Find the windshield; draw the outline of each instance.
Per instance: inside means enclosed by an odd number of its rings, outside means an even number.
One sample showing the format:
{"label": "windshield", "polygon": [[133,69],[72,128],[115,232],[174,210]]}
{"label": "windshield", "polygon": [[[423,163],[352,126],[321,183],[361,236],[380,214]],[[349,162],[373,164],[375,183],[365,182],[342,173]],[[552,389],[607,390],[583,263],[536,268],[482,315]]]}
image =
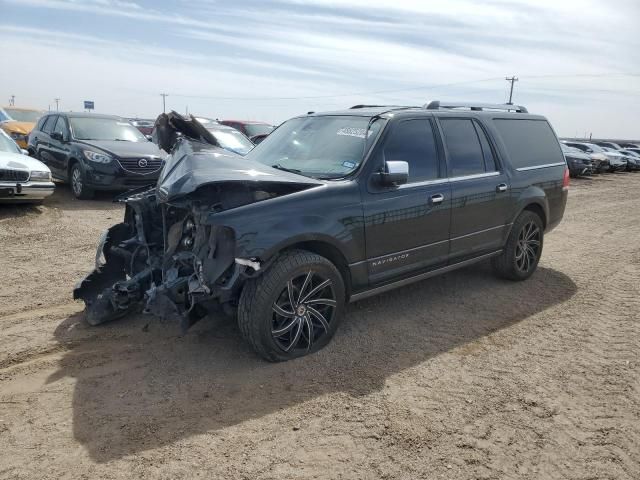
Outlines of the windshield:
{"label": "windshield", "polygon": [[267,135],[273,131],[274,127],[270,125],[264,124],[246,124],[245,127],[248,137],[252,137],[256,135],[260,135],[267,134]]}
{"label": "windshield", "polygon": [[[291,171],[307,176],[318,178],[338,178],[346,176],[358,168],[363,159],[365,133],[371,117],[349,116],[319,116],[295,118],[286,122],[268,136],[246,156],[251,159],[273,167]],[[376,136],[383,123],[379,121],[373,123],[369,131],[367,149]]]}
{"label": "windshield", "polygon": [[69,118],[74,138],[80,140],[116,140],[134,142],[147,142],[146,138],[140,131],[125,120],[108,118],[74,117]]}
{"label": "windshield", "polygon": [[253,143],[240,132],[234,129],[222,130],[211,129],[210,131],[214,136],[222,148],[232,151],[241,155],[246,155],[254,147]]}
{"label": "windshield", "polygon": [[23,122],[27,122],[34,123],[42,116],[43,112],[35,110],[25,110],[19,109],[5,108],[5,112],[10,116],[12,120]]}
{"label": "windshield", "polygon": [[0,131],[0,152],[15,153],[21,154],[21,151],[17,144],[2,131]]}

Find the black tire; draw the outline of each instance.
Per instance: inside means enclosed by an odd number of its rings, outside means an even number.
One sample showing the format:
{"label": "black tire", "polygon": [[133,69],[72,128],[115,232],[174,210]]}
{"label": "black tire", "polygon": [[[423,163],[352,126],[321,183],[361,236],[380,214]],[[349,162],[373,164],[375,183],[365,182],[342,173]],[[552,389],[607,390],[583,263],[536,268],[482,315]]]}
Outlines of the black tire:
{"label": "black tire", "polygon": [[513,225],[502,254],[492,259],[492,265],[495,273],[503,278],[515,281],[521,281],[530,277],[536,269],[543,250],[544,232],[543,222],[537,214],[531,211],[524,210],[517,218]]}
{"label": "black tire", "polygon": [[345,304],[345,290],[343,278],[335,265],[322,256],[303,250],[291,250],[283,253],[268,270],[258,277],[247,281],[241,295],[238,308],[238,325],[243,336],[261,357],[272,362],[288,360],[318,351],[330,341],[338,327]]}
{"label": "black tire", "polygon": [[86,183],[86,179],[84,173],[80,167],[78,163],[74,163],[70,169],[69,174],[69,181],[71,188],[72,192],[77,199],[90,199],[94,197],[94,191],[88,187]]}

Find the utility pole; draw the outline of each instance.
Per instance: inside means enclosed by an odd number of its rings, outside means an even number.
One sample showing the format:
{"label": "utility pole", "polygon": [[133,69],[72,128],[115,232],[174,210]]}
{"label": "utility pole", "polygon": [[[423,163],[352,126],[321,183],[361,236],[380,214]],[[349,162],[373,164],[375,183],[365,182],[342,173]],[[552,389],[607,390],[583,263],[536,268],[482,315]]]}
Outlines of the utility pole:
{"label": "utility pole", "polygon": [[60,98],[56,98],[54,99],[56,103],[56,111],[59,111],[59,104]]}
{"label": "utility pole", "polygon": [[508,104],[511,105],[513,104],[512,100],[514,84],[517,80],[518,82],[518,78],[514,76],[510,77],[505,77],[505,81],[506,80],[510,82],[510,91]]}
{"label": "utility pole", "polygon": [[166,113],[166,97],[169,95],[165,93],[161,93],[163,104],[163,113]]}
{"label": "utility pole", "polygon": [[15,106],[15,95],[11,95],[10,97],[9,104],[11,106]]}

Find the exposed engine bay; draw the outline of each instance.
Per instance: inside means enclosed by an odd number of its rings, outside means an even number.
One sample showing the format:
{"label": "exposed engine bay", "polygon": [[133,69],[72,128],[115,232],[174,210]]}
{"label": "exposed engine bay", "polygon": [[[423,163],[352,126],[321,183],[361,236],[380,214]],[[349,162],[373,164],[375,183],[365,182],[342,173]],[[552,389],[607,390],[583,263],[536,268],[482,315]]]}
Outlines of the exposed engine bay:
{"label": "exposed engine bay", "polygon": [[171,152],[156,186],[145,187],[125,193],[115,200],[126,204],[123,222],[113,226],[103,234],[97,249],[95,270],[79,283],[74,291],[74,298],[85,300],[87,322],[96,325],[121,317],[130,312],[142,311],[166,318],[177,318],[184,331],[210,311],[222,308],[231,314],[244,281],[261,273],[269,264],[258,258],[238,256],[236,233],[232,227],[216,224],[216,214],[250,204],[264,201],[312,187],[316,182],[273,169],[221,150],[209,141],[203,127],[193,117],[189,122],[174,112],[158,118],[159,144]]}

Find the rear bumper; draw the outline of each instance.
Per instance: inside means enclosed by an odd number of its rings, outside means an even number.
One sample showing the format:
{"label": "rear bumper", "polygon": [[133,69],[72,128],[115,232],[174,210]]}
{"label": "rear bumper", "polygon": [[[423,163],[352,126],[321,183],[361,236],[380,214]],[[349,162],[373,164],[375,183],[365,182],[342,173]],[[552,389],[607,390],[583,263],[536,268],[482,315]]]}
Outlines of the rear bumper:
{"label": "rear bumper", "polygon": [[20,201],[41,200],[53,194],[55,188],[55,184],[51,182],[34,182],[16,183],[0,182],[0,201]]}

